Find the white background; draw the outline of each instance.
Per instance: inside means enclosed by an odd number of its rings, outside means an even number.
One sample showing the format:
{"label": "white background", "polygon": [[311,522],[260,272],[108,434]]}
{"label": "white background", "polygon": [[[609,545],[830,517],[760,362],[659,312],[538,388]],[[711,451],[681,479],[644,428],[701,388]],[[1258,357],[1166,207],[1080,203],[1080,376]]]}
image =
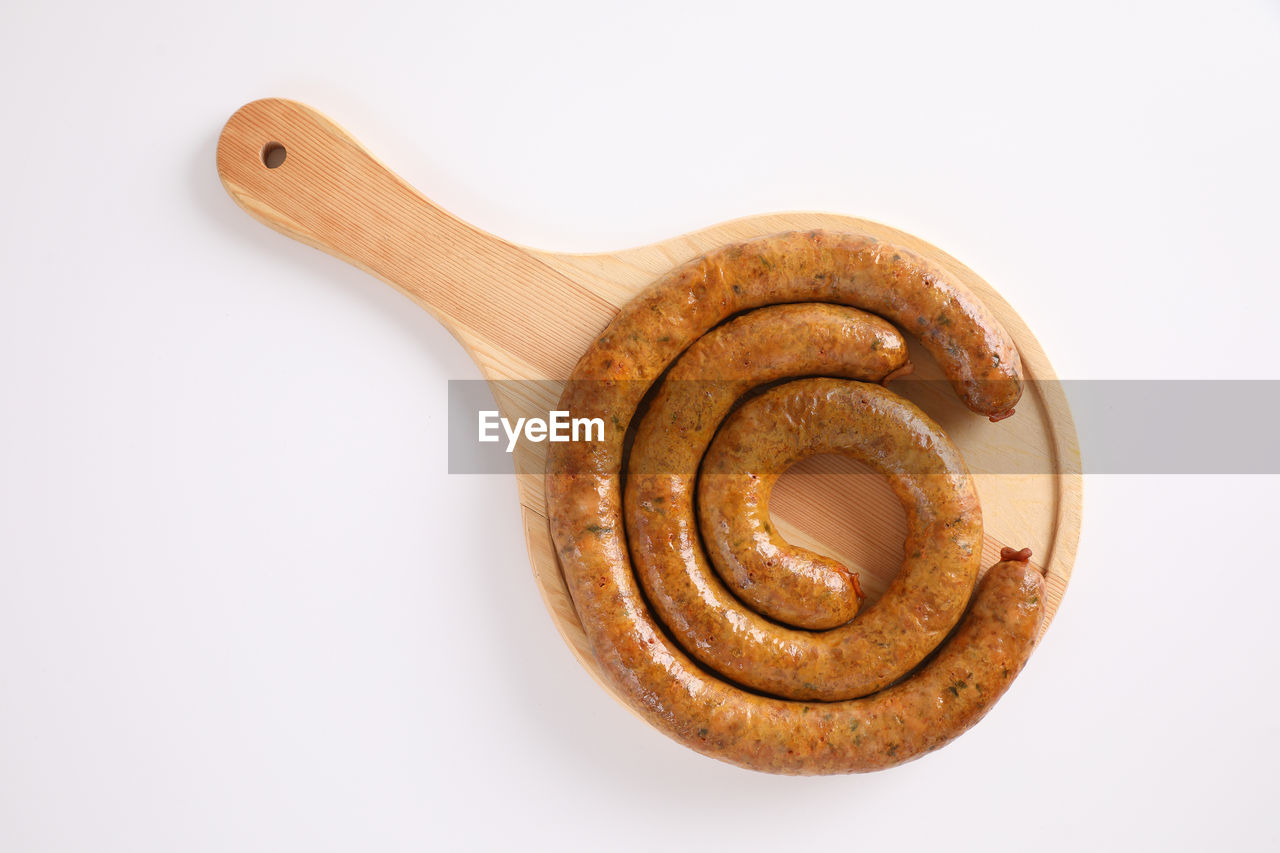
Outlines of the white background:
{"label": "white background", "polygon": [[[425,313],[379,282],[256,224],[225,196],[213,169],[217,132],[240,103],[270,95],[299,98],[327,112],[440,205],[490,232],[543,249],[596,252],[646,243],[740,215],[813,208],[877,219],[930,239],[987,277],[1031,324],[1063,378],[1276,378],[1280,6],[1273,2],[1155,3],[599,4],[342,3],[288,1],[5,4],[0,16],[0,163],[0,851],[553,849],[1133,849],[1274,849],[1277,759],[1276,477],[1090,477],[1076,575],[1054,625],[1023,676],[983,723],[945,750],[897,770],[863,777],[795,779],[752,774],[697,756],[635,720],[590,680],[559,639],[528,573],[512,479],[446,474],[446,380],[479,376],[462,351]],[[1246,438],[1275,440],[1269,425],[1246,425]]]}

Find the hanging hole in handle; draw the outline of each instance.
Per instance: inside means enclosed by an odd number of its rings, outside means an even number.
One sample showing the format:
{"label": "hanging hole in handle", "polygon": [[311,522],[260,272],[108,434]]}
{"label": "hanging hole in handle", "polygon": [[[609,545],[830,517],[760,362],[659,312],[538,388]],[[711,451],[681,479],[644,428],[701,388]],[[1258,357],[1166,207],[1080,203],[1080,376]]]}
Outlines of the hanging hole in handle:
{"label": "hanging hole in handle", "polygon": [[262,148],[261,158],[264,165],[269,169],[273,169],[277,168],[284,163],[287,155],[285,147],[281,144],[277,142],[269,142]]}

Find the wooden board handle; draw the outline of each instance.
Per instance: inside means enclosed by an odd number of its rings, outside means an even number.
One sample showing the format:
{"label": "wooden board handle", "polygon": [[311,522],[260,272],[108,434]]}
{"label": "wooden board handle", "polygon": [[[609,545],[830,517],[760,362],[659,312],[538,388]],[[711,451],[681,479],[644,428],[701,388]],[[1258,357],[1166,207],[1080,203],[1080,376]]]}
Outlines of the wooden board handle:
{"label": "wooden board handle", "polygon": [[355,265],[388,282],[430,311],[472,352],[493,347],[525,362],[536,373],[551,376],[568,371],[579,353],[548,353],[536,343],[546,337],[549,315],[578,332],[577,339],[594,337],[612,309],[547,265],[533,253],[484,232],[444,212],[380,162],[343,129],[311,107],[294,101],[272,98],[252,102],[239,109],[227,122],[218,141],[217,168],[226,190],[244,210],[271,228]]}
{"label": "wooden board handle", "polygon": [[[217,167],[225,189],[242,208],[267,226],[365,269],[405,290],[413,298],[439,313],[439,291],[448,286],[446,277],[416,270],[433,245],[447,245],[481,236],[479,232],[440,210],[383,165],[346,132],[317,111],[301,103],[282,99],[265,99],[246,104],[227,121],[218,144]],[[453,318],[441,316],[446,325]]]}

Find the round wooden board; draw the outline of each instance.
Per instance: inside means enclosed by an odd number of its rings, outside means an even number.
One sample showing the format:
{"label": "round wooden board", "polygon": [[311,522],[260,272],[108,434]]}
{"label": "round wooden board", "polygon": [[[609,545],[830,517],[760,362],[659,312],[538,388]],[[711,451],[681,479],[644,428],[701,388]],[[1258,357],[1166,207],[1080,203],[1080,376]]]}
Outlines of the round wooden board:
{"label": "round wooden board", "polygon": [[[893,383],[892,388],[921,407],[942,425],[960,448],[976,480],[984,514],[984,568],[997,563],[1001,546],[1033,549],[1033,563],[1046,573],[1047,606],[1041,636],[1048,629],[1069,584],[1081,527],[1082,479],[1076,432],[1067,402],[1046,354],[1022,318],[987,282],[949,255],[914,236],[874,222],[831,214],[791,213],[740,219],[647,247],[605,255],[543,255],[567,276],[593,284],[619,306],[670,269],[721,245],[790,230],[860,231],[911,248],[944,267],[971,288],[999,318],[1020,351],[1028,384],[1014,416],[995,425],[965,409],[946,384],[936,364],[916,341],[909,338],[915,376]],[[820,457],[800,464],[781,480],[771,506],[775,522],[788,541],[833,556],[862,573],[874,596],[885,587],[900,566],[904,531],[901,507],[880,478],[864,475],[857,464],[838,457]],[[526,540],[538,587],[562,636],[586,670],[627,708],[600,673],[572,603],[549,534],[540,498],[529,493],[541,489],[540,458],[519,459]]]}

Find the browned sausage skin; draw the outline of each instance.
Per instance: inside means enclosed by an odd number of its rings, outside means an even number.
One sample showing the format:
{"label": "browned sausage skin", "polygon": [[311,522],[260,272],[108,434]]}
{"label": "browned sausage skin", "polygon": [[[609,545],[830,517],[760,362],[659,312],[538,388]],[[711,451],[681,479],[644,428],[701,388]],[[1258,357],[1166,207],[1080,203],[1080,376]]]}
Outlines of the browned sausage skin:
{"label": "browned sausage skin", "polygon": [[876,771],[908,762],[950,742],[980,720],[1006,691],[1031,654],[1043,614],[1044,580],[1035,568],[1020,560],[996,564],[979,582],[971,606],[955,633],[924,666],[902,682],[871,696],[834,703],[807,703],[761,697],[708,676],[678,649],[667,644],[659,628],[637,614],[644,606],[628,592],[590,598],[581,618],[608,624],[637,615],[630,629],[609,644],[601,661],[614,685],[643,717],[678,741],[702,753],[750,769],[776,773],[807,775]]}
{"label": "browned sausage skin", "polygon": [[[994,570],[978,589],[970,612],[955,635],[925,667],[897,685],[862,699],[816,704],[763,697],[704,673],[659,627],[637,585],[626,546],[621,481],[622,437],[648,387],[682,351],[717,324],[739,312],[779,302],[820,301],[866,308],[918,334],[971,408],[993,417],[1008,414],[1020,393],[1020,363],[1009,339],[972,294],[919,256],[864,235],[811,232],[779,235],[717,250],[672,272],[628,304],[578,364],[559,405],[577,417],[599,417],[615,426],[602,441],[552,444],[549,449],[547,491],[550,526],[571,595],[601,669],[615,690],[657,727],[683,743],[722,760],[770,772],[827,773],[870,770],[899,763],[944,743],[978,719],[1007,685],[1029,653],[1040,617],[1039,576],[1020,562],[1014,570]],[[957,684],[983,685],[973,692]]]}
{"label": "browned sausage skin", "polygon": [[[728,518],[768,520],[743,506],[756,492],[724,487],[724,481],[778,474],[803,456],[824,452],[845,452],[885,475],[907,511],[908,529],[903,568],[878,603],[847,625],[817,634],[777,625],[746,607],[716,581],[702,554],[693,506],[694,474],[706,440],[687,441],[684,420],[718,423],[733,402],[692,383],[666,383],[645,417],[633,447],[626,505],[632,559],[650,601],[662,622],[686,651],[726,679],[777,697],[831,701],[866,695],[891,683],[915,667],[953,628],[968,603],[980,566],[982,523],[976,491],[958,451],[934,421],[910,403],[878,385],[826,378],[791,381],[745,403],[722,427],[703,466],[700,488],[714,492],[724,515],[714,515],[702,531],[715,555]],[[765,353],[789,352],[796,344],[781,338]],[[669,465],[670,474],[636,475],[637,470],[658,470],[655,459]],[[712,402],[709,412],[695,405],[688,415],[685,403]],[[726,326],[709,337],[738,330]]]}
{"label": "browned sausage skin", "polygon": [[[757,309],[724,324],[695,342],[668,373],[639,427],[631,452],[626,497],[628,534],[638,573],[665,624],[678,635],[686,649],[706,649],[704,662],[723,672],[716,662],[733,648],[750,650],[752,629],[773,630],[761,617],[743,608],[717,581],[698,546],[693,500],[699,463],[716,430],[735,402],[755,385],[814,374],[878,381],[906,366],[906,345],[898,331],[881,319],[845,306],[800,302]],[[799,628],[828,629],[852,620],[861,599],[856,577],[836,561],[778,542],[786,571],[762,569],[756,583],[740,584],[724,574],[725,563],[716,560],[716,567],[735,592],[757,612]],[[736,631],[739,636],[724,643],[726,631]],[[786,668],[788,680],[799,678],[794,670]],[[689,547],[667,547],[678,542]]]}
{"label": "browned sausage skin", "polygon": [[[791,630],[772,624],[718,592],[701,578],[696,565],[682,567],[689,579],[678,604],[683,619],[673,624],[642,567],[639,573],[663,621],[687,650],[710,668],[740,684],[779,697],[833,701],[866,695],[889,685],[918,665],[950,632],[966,609],[981,565],[982,522],[976,490],[957,449],[937,424],[911,403],[878,385],[831,378],[808,378],[785,383],[743,404],[722,426],[704,460],[699,480],[702,532],[713,558],[726,548],[725,538],[768,541],[771,537],[760,495],[784,470],[805,457],[820,453],[844,453],[883,475],[905,508],[908,529],[902,567],[880,600],[847,625],[818,633]],[[701,626],[693,638],[712,637],[707,649],[692,644],[679,628],[687,620]],[[665,560],[633,546],[632,553],[638,567]],[[676,519],[663,515],[658,530],[675,526]],[[661,541],[657,532],[645,544]]]}

